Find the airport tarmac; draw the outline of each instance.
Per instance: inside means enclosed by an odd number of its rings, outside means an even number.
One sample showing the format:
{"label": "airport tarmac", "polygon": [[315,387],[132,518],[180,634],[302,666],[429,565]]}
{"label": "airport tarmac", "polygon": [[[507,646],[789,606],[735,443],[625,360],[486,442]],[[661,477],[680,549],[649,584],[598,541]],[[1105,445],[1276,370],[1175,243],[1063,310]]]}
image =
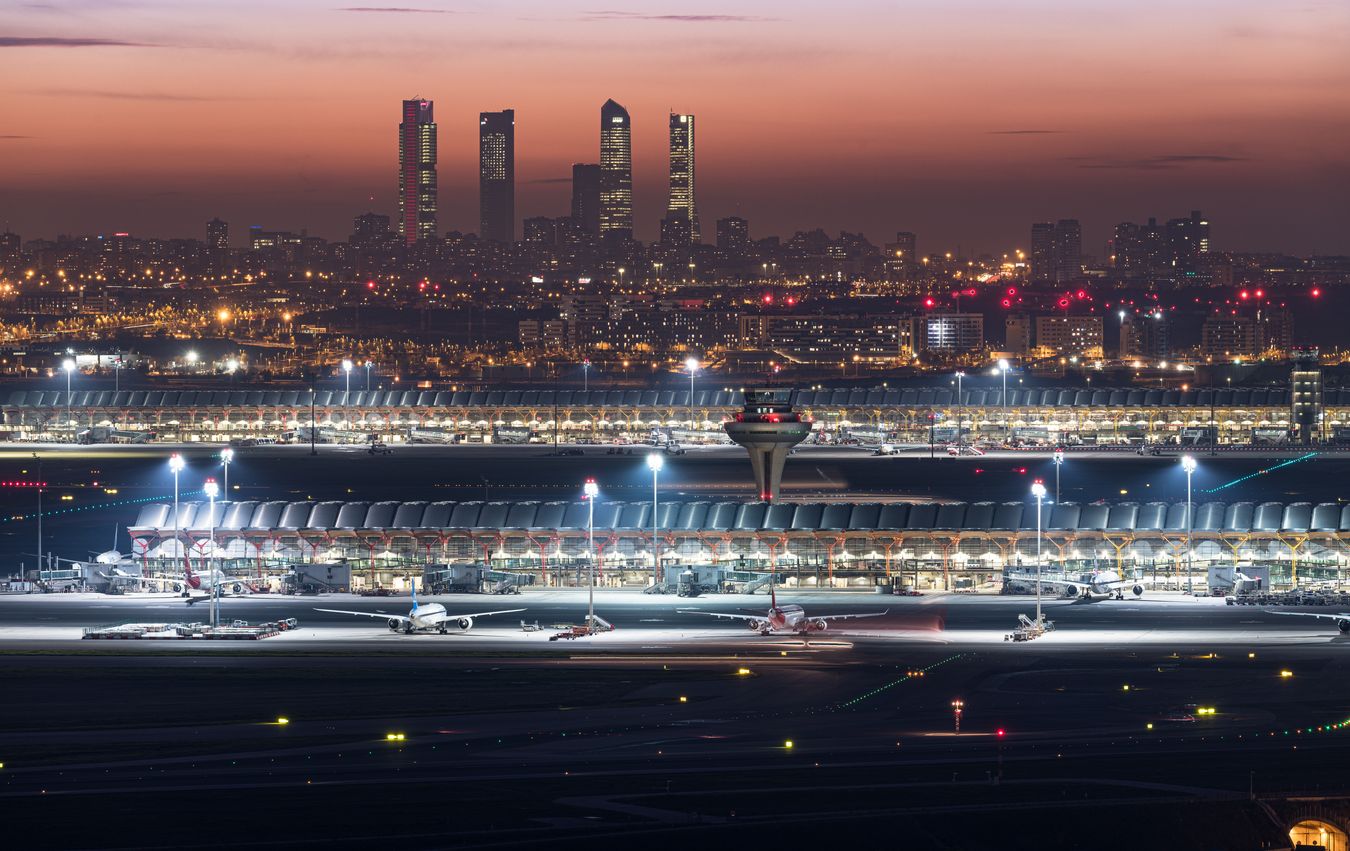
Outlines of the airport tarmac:
{"label": "airport tarmac", "polygon": [[[584,648],[622,653],[658,649],[677,652],[687,645],[736,649],[808,643],[819,649],[858,644],[928,644],[964,648],[1021,647],[1006,640],[1021,613],[1034,617],[1035,597],[935,593],[917,598],[835,592],[779,593],[779,604],[800,604],[808,616],[881,613],[879,617],[837,622],[804,638],[786,633],[762,637],[736,621],[709,617],[689,611],[762,615],[770,603],[767,595],[711,595],[692,599],[647,595],[625,590],[597,589],[595,611],[617,629],[571,641],[548,641],[567,625],[584,623],[587,603],[584,589],[542,589],[509,596],[466,595],[420,596],[419,603],[440,602],[451,616],[519,608],[525,611],[479,618],[469,632],[403,634],[390,632],[383,620],[321,611],[327,608],[399,615],[411,608],[409,597],[366,597],[348,594],[309,596],[255,595],[220,599],[222,623],[237,619],[256,623],[296,617],[300,628],[249,645],[270,651],[307,649],[328,642],[348,647],[448,651],[558,652]],[[1035,642],[1049,647],[1220,646],[1224,644],[1350,646],[1330,620],[1285,616],[1257,608],[1226,606],[1221,598],[1195,598],[1164,591],[1136,599],[1083,601],[1043,597],[1043,613],[1057,628]],[[190,605],[172,595],[45,594],[0,596],[0,646],[80,640],[84,628],[124,623],[205,622],[210,618],[206,601]],[[162,642],[171,647],[217,652],[220,642]],[[1327,608],[1299,610],[1327,614]]]}

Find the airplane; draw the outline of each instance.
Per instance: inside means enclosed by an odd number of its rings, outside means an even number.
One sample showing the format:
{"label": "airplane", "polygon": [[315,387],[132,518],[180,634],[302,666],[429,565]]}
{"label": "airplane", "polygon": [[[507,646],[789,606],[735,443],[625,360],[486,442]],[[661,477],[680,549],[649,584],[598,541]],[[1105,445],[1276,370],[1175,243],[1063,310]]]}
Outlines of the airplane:
{"label": "airplane", "polygon": [[[1065,574],[1042,574],[1040,582],[1043,589],[1048,589],[1064,598],[1090,600],[1102,598],[1123,600],[1125,588],[1129,588],[1134,597],[1141,597],[1145,591],[1143,585],[1125,578],[1112,569],[1079,574],[1076,578]],[[1037,578],[1035,574],[1009,573],[1006,577],[1008,581],[1034,588]]]}
{"label": "airplane", "polygon": [[887,611],[857,614],[808,616],[798,604],[787,604],[780,607],[777,603],[774,583],[771,579],[770,584],[771,604],[766,616],[747,615],[682,609],[682,613],[697,614],[720,618],[735,619],[745,621],[751,631],[765,636],[775,632],[788,632],[799,634],[826,631],[829,621],[836,620],[869,618],[884,615]]}
{"label": "airplane", "polygon": [[1288,616],[1300,616],[1327,619],[1334,621],[1340,633],[1345,634],[1350,634],[1350,612],[1341,612],[1333,614],[1330,613],[1296,612],[1265,610],[1269,614]]}
{"label": "airplane", "polygon": [[418,605],[415,583],[412,587],[412,607],[406,616],[374,612],[365,612],[316,608],[320,612],[345,614],[386,619],[390,631],[411,635],[418,631],[434,629],[441,634],[446,634],[452,623],[460,632],[467,632],[473,627],[474,619],[493,615],[522,612],[523,608],[459,615],[448,615],[443,605],[436,603]]}

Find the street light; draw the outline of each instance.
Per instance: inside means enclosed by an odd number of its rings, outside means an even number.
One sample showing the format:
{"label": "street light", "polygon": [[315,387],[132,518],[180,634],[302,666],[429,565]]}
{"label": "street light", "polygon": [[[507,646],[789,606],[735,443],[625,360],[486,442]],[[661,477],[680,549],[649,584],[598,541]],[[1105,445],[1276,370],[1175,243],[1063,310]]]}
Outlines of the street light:
{"label": "street light", "polygon": [[588,382],[589,370],[591,366],[591,363],[588,358],[583,361],[583,391],[588,393]]}
{"label": "street light", "polygon": [[1009,370],[1009,362],[1005,359],[998,359],[996,370],[1002,377],[1002,384],[1001,403],[1005,442],[1011,439],[1011,434],[1008,428],[1007,393],[1007,374]]}
{"label": "street light", "polygon": [[368,394],[371,389],[371,370],[374,364],[369,360],[365,360],[364,366],[366,373],[366,390]]}
{"label": "street light", "polygon": [[1194,457],[1188,454],[1182,456],[1181,461],[1182,468],[1186,474],[1187,482],[1186,516],[1187,522],[1187,575],[1188,595],[1193,594],[1192,555],[1192,532],[1193,528],[1192,493],[1192,476],[1198,466]]}
{"label": "street light", "polygon": [[590,568],[588,582],[588,601],[587,634],[592,634],[594,630],[594,576],[596,556],[594,545],[594,504],[599,492],[597,483],[594,478],[589,478],[584,483],[583,494],[588,503],[588,548]]}
{"label": "street light", "polygon": [[686,359],[685,366],[689,374],[690,379],[689,406],[689,418],[691,431],[694,427],[694,383],[695,375],[700,367],[700,363],[698,359],[691,356]]}
{"label": "street light", "polygon": [[1041,592],[1042,554],[1042,510],[1043,502],[1047,492],[1043,483],[1037,479],[1032,486],[1032,493],[1037,502],[1036,520],[1037,524],[1036,547],[1036,622],[1038,629],[1042,624]]}
{"label": "street light", "polygon": [[1064,461],[1064,451],[1056,449],[1053,454],[1053,460],[1055,467],[1056,482],[1055,499],[1057,505],[1060,501],[1060,469]]}
{"label": "street light", "polygon": [[185,466],[185,462],[181,455],[175,453],[170,456],[169,467],[173,474],[174,478],[173,503],[173,541],[177,550],[179,538],[179,475]]}
{"label": "street light", "polygon": [[341,366],[345,376],[345,389],[346,391],[344,401],[346,405],[350,406],[350,375],[354,365],[350,359],[342,359]]}
{"label": "street light", "polygon": [[230,448],[223,449],[220,456],[223,467],[223,488],[227,498],[229,497],[229,489],[228,474],[229,466],[234,459],[234,450]]}
{"label": "street light", "polygon": [[651,453],[646,457],[646,462],[653,475],[653,498],[652,507],[653,551],[654,567],[653,574],[654,582],[658,582],[662,579],[660,562],[658,508],[658,475],[663,466],[663,457],[656,453]]}
{"label": "street light", "polygon": [[62,363],[62,368],[66,375],[67,381],[66,408],[66,424],[69,428],[71,421],[71,380],[73,372],[76,368],[76,364],[74,360],[70,358],[66,358]]}
{"label": "street light", "polygon": [[956,371],[955,376],[957,387],[957,397],[958,417],[957,428],[958,428],[956,441],[958,448],[962,445],[963,406],[962,391],[962,380],[965,376],[964,371]]}
{"label": "street light", "polygon": [[213,627],[219,626],[219,613],[218,609],[219,593],[219,582],[216,575],[215,560],[215,547],[214,532],[216,524],[214,513],[215,500],[219,493],[219,487],[213,478],[207,478],[202,489],[209,499],[209,515],[208,513],[210,551],[207,562],[207,572],[208,580],[211,584],[211,623]]}

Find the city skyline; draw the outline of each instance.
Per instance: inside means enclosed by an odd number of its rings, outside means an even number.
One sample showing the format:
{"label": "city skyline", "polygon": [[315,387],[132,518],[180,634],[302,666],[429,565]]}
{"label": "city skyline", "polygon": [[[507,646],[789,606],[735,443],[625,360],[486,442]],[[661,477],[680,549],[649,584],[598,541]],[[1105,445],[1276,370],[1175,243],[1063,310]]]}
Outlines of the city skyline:
{"label": "city skyline", "polygon": [[[445,14],[342,9],[296,2],[279,9],[276,36],[259,38],[252,4],[200,11],[133,3],[111,7],[55,2],[49,8],[0,13],[6,33],[0,53],[42,84],[10,82],[0,148],[11,167],[1,219],[26,235],[111,231],[190,235],[210,217],[336,236],[360,210],[396,213],[389,145],[389,102],[412,93],[440,101],[440,232],[478,226],[476,114],[500,104],[517,110],[517,219],[566,212],[570,164],[595,161],[594,105],[612,96],[633,115],[634,206],[638,238],[655,240],[668,190],[665,116],[676,106],[702,118],[699,195],[704,222],[738,214],[766,234],[816,227],[865,232],[877,240],[897,230],[921,231],[930,244],[991,251],[1025,246],[1024,222],[1076,218],[1084,223],[1084,250],[1097,251],[1118,220],[1141,220],[1156,210],[1212,209],[1223,221],[1214,246],[1345,254],[1344,210],[1347,67],[1336,48],[1350,12],[1331,4],[1272,11],[1256,4],[1141,5],[1105,30],[1094,9],[1003,11],[972,3],[941,9],[898,10],[853,3],[826,13],[798,4],[741,4],[737,11],[602,13],[568,3],[490,11],[426,3]],[[468,74],[488,50],[513,63],[507,72],[481,80]],[[190,60],[182,74],[163,75],[164,59]],[[916,46],[896,50],[895,32],[915,33]],[[577,51],[582,39],[605,43],[605,51]],[[515,29],[509,40],[493,30],[506,21]]]}

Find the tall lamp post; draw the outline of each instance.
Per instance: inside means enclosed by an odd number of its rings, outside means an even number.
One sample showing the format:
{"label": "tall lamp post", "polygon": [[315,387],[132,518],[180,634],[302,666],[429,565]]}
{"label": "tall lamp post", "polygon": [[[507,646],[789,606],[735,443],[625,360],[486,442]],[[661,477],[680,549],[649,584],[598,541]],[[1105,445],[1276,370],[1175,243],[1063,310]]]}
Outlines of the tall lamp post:
{"label": "tall lamp post", "polygon": [[589,370],[591,366],[590,360],[588,358],[583,361],[583,391],[588,393],[588,386]]}
{"label": "tall lamp post", "polygon": [[1060,470],[1064,461],[1064,451],[1056,449],[1053,454],[1053,460],[1055,468],[1056,481],[1055,498],[1055,503],[1057,504],[1061,501],[1060,492]]}
{"label": "tall lamp post", "polygon": [[345,391],[344,404],[350,407],[350,377],[354,364],[350,359],[343,359],[341,363],[341,367],[344,373],[345,379]]}
{"label": "tall lamp post", "polygon": [[1007,374],[1009,370],[1009,362],[1005,359],[1000,359],[997,363],[994,372],[1002,376],[1002,390],[1000,400],[1004,432],[1004,438],[1005,442],[1010,442],[1011,438],[1011,433],[1008,427],[1007,390]]}
{"label": "tall lamp post", "polygon": [[209,512],[208,516],[209,530],[209,543],[210,549],[207,561],[207,572],[208,580],[211,584],[211,605],[210,609],[211,625],[214,627],[219,625],[219,612],[218,608],[220,584],[215,565],[215,545],[214,532],[216,524],[214,509],[216,498],[219,493],[219,487],[213,478],[207,478],[202,489],[209,499]]}
{"label": "tall lamp post", "polygon": [[653,481],[652,520],[653,538],[653,574],[654,582],[661,582],[662,576],[660,558],[658,507],[658,479],[659,473],[663,466],[663,459],[661,455],[656,453],[652,453],[647,456],[646,461],[648,468],[652,471]]}
{"label": "tall lamp post", "polygon": [[1186,514],[1187,524],[1187,583],[1188,595],[1193,594],[1192,551],[1193,511],[1192,504],[1192,477],[1198,465],[1194,457],[1188,454],[1181,457],[1181,465],[1186,474],[1187,484]]}
{"label": "tall lamp post", "polygon": [[700,367],[700,363],[698,359],[691,356],[685,360],[685,366],[689,374],[690,382],[689,401],[689,412],[690,430],[694,429],[694,382],[696,373]]}
{"label": "tall lamp post", "polygon": [[588,478],[584,484],[583,492],[588,504],[588,551],[590,568],[588,582],[588,601],[587,634],[592,634],[594,630],[594,577],[596,556],[594,545],[594,504],[599,492],[597,483],[594,478]]}
{"label": "tall lamp post", "polygon": [[229,499],[229,485],[228,476],[229,466],[234,459],[234,450],[230,448],[226,448],[221,452],[220,456],[223,467],[223,490],[226,494],[226,498]]}
{"label": "tall lamp post", "polygon": [[179,547],[179,475],[185,466],[185,462],[180,454],[175,453],[170,456],[169,467],[173,474],[174,478],[173,501],[173,522],[172,526],[175,549]]}
{"label": "tall lamp post", "polygon": [[955,376],[957,387],[957,410],[958,408],[957,437],[956,442],[959,450],[963,443],[963,436],[962,431],[964,410],[962,392],[962,380],[965,376],[964,371],[956,371]]}
{"label": "tall lamp post", "polygon": [[66,420],[65,425],[71,428],[71,402],[72,390],[71,385],[72,375],[76,367],[76,362],[70,358],[65,358],[62,363],[62,368],[66,375],[67,383],[67,390],[65,402],[66,414]]}
{"label": "tall lamp post", "polygon": [[1042,506],[1047,492],[1043,483],[1038,480],[1032,484],[1032,493],[1037,501],[1036,520],[1037,524],[1036,545],[1036,622],[1038,629],[1042,624],[1041,580],[1042,568]]}
{"label": "tall lamp post", "polygon": [[373,362],[367,359],[364,364],[366,375],[366,390],[368,394],[371,389],[371,370],[373,366]]}

